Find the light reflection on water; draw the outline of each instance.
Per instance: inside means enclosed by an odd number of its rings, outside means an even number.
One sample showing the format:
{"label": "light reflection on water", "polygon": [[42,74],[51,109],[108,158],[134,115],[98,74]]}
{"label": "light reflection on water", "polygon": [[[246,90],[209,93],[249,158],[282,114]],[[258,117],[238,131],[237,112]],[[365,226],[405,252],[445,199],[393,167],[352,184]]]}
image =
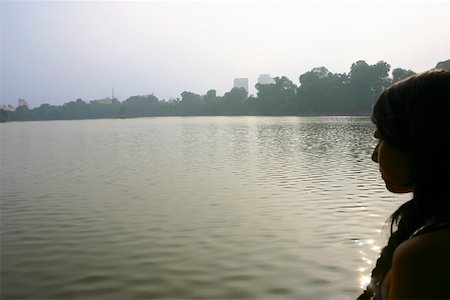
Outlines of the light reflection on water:
{"label": "light reflection on water", "polygon": [[[373,253],[368,254],[367,251],[361,250],[359,250],[361,257],[365,264],[359,268],[360,276],[360,287],[363,291],[370,282],[371,278],[370,275],[370,271],[373,267],[374,265],[374,261],[367,256],[373,256]],[[379,253],[379,246],[373,244],[376,242],[372,239],[369,239],[364,241],[358,242],[359,247],[360,246],[371,245],[370,250],[376,253]],[[362,248],[366,248],[367,250],[367,247],[360,247]]]}
{"label": "light reflection on water", "polygon": [[262,299],[278,297],[285,299],[354,299],[365,285],[378,253],[386,241],[386,231],[381,231],[388,216],[407,196],[394,196],[385,190],[376,165],[369,160],[374,142],[372,135],[373,127],[366,117],[281,118],[273,117],[195,117],[190,118],[160,118],[12,123],[1,124],[1,276],[2,298],[37,299],[156,299],[171,298],[194,299]]}

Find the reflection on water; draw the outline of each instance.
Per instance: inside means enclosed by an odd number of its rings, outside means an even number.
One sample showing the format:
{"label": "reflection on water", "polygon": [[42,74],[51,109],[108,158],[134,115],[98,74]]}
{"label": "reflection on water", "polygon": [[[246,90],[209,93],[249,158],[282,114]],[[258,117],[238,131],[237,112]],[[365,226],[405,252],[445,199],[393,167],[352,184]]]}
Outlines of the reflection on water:
{"label": "reflection on water", "polygon": [[[364,261],[365,265],[360,267],[359,269],[360,275],[360,288],[363,289],[370,283],[371,279],[370,275],[370,271],[374,266],[374,261],[368,257],[373,256],[373,253],[368,254],[367,251],[361,250],[359,250],[360,256],[361,254],[361,259]],[[367,240],[362,242],[358,242],[358,246],[363,246],[368,245],[373,246],[368,249],[376,253],[379,253],[380,247],[376,245],[374,245],[375,241],[373,239],[369,239]],[[360,247],[362,248],[366,248],[368,247]]]}
{"label": "reflection on water", "polygon": [[373,127],[367,118],[340,117],[301,118],[289,117],[193,117],[189,118],[160,118],[12,123],[1,124],[1,274],[2,298],[15,299],[162,299],[166,298],[199,299],[353,299],[365,284],[387,234],[383,229],[386,218],[407,196],[394,196],[385,190],[376,165],[369,160],[374,142],[372,135]]}

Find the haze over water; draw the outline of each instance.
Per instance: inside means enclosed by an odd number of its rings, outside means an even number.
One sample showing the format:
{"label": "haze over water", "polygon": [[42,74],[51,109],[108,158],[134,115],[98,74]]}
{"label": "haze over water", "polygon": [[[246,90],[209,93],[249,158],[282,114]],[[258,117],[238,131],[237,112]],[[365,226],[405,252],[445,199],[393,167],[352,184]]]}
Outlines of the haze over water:
{"label": "haze over water", "polygon": [[1,241],[1,297],[7,299],[270,299],[354,299],[386,240],[387,229],[382,231],[386,217],[409,196],[396,196],[386,191],[376,164],[369,160],[374,143],[373,126],[367,117],[171,117],[134,119],[0,123]]}
{"label": "haze over water", "polygon": [[450,49],[450,1],[302,1],[214,1],[0,1],[0,104],[17,105],[17,99],[24,97],[33,108],[45,103],[60,105],[79,98],[88,101],[112,96],[112,86],[116,97],[122,101],[132,96],[153,94],[160,99],[179,98],[183,90],[203,95],[212,88],[221,96],[233,87],[233,78],[249,78],[249,94],[256,95],[255,85],[260,74],[269,74],[273,77],[285,76],[298,86],[300,75],[316,67],[326,67],[331,73],[348,73],[353,63],[362,59],[371,65],[383,60],[395,68],[402,68],[420,72],[433,68],[437,62],[449,59]]}

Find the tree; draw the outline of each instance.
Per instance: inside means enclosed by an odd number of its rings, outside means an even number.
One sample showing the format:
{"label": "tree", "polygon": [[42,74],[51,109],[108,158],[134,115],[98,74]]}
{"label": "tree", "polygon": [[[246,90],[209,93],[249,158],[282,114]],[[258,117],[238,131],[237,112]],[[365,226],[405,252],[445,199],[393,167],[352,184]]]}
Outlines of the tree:
{"label": "tree", "polygon": [[247,91],[242,87],[240,88],[234,87],[228,92],[226,92],[222,98],[222,113],[226,115],[236,115],[240,113],[242,109],[242,106],[247,97]]}
{"label": "tree", "polygon": [[60,110],[60,107],[50,105],[50,104],[45,103],[34,109],[34,113],[35,113],[37,119],[41,119],[48,120],[56,119],[58,115],[58,111]]}
{"label": "tree", "polygon": [[299,77],[300,86],[297,90],[297,95],[301,113],[306,114],[325,114],[344,113],[348,108],[348,98],[345,93],[345,89],[348,82],[348,76],[345,74],[333,74],[324,67],[317,67],[319,68],[314,68],[310,71],[305,73]]}
{"label": "tree", "polygon": [[[159,103],[159,99],[152,94],[150,95],[146,95],[132,96],[125,100],[122,104],[123,110],[120,109],[117,113],[119,114],[119,117],[125,117],[124,112],[126,112],[126,116],[131,117],[136,117],[153,116],[158,115]],[[122,111],[122,115],[120,115],[120,111]]]}
{"label": "tree", "polygon": [[190,115],[196,115],[201,114],[200,111],[201,110],[202,98],[200,95],[190,92],[185,91],[181,93],[182,98],[181,101],[182,112],[181,110],[182,115],[183,114]]}
{"label": "tree", "polygon": [[353,104],[353,111],[356,113],[370,113],[373,103],[384,88],[390,84],[391,80],[389,76],[390,65],[383,61],[379,61],[376,65],[368,65],[365,61],[361,60],[352,64],[350,73],[349,74],[349,96]]}
{"label": "tree", "polygon": [[33,116],[32,111],[25,105],[21,105],[17,107],[14,113],[15,114],[10,114],[9,117],[12,120],[32,120]]}
{"label": "tree", "polygon": [[449,60],[439,62],[437,63],[436,68],[441,68],[450,69],[450,59],[447,59]]}
{"label": "tree", "polygon": [[392,71],[392,83],[395,83],[402,80],[407,78],[417,73],[415,73],[415,72],[409,69],[409,70],[404,69],[400,68],[397,68]]}
{"label": "tree", "polygon": [[137,106],[141,105],[145,105],[157,103],[159,102],[159,99],[155,96],[152,94],[150,95],[142,95],[134,96],[130,97],[123,102],[123,104],[130,105],[137,105]]}
{"label": "tree", "polygon": [[296,96],[296,92],[297,86],[290,80],[287,77],[284,76],[280,77],[274,77],[274,83],[270,84],[256,84],[258,102],[257,103],[257,108],[262,114],[267,115],[278,115],[293,114],[292,108],[295,104]]}
{"label": "tree", "polygon": [[0,122],[7,122],[9,119],[9,112],[6,110],[0,109]]}
{"label": "tree", "polygon": [[[300,114],[317,115],[341,115],[370,114],[373,103],[385,87],[414,74],[412,70],[397,68],[392,71],[392,80],[389,76],[390,65],[382,60],[371,66],[362,59],[352,64],[349,73],[333,73],[323,66],[314,68],[299,76],[299,87],[285,76],[275,77],[273,83],[267,84],[256,84],[257,96],[248,95],[245,89],[233,88],[222,96],[218,96],[216,90],[212,89],[202,96],[188,91],[181,92],[181,98],[171,99],[167,102],[161,101],[153,95],[132,96],[121,103],[115,98],[110,101],[92,101],[88,103],[80,99],[66,103],[61,106],[56,106],[45,104],[33,109],[28,108],[25,100],[19,99],[19,107],[14,111],[0,111],[0,121],[8,119],[12,121],[33,120],[104,118],[181,115],[236,115],[240,114],[255,115],[296,115]],[[450,60],[438,62],[437,68],[450,68]]]}
{"label": "tree", "polygon": [[181,93],[182,98],[181,101],[182,104],[198,104],[202,102],[200,95],[190,92],[185,91]]}
{"label": "tree", "polygon": [[205,102],[209,102],[216,101],[217,99],[216,90],[212,89],[211,90],[207,90],[209,91],[203,96],[203,101]]}

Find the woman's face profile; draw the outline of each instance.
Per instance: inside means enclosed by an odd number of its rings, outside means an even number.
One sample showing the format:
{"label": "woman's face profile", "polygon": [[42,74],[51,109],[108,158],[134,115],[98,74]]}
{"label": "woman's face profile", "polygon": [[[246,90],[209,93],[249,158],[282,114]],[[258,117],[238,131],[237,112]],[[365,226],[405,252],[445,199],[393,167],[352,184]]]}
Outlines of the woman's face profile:
{"label": "woman's face profile", "polygon": [[377,163],[378,163],[382,178],[385,181],[386,187],[389,191],[396,193],[403,193],[412,192],[414,188],[415,178],[415,174],[410,152],[400,150],[392,146],[383,140],[377,129],[374,134],[374,137],[378,139],[378,143],[375,148],[372,155],[372,160]]}

